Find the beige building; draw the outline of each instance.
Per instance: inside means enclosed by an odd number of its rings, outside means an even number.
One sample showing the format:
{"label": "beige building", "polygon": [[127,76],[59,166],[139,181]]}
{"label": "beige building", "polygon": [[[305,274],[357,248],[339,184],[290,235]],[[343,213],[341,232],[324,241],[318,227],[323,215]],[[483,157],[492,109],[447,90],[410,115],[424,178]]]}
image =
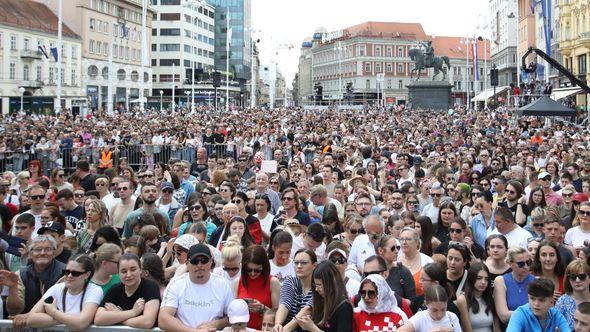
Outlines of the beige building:
{"label": "beige building", "polygon": [[[50,114],[55,109],[58,71],[57,63],[49,50],[57,46],[58,19],[44,4],[26,0],[0,0],[0,61],[0,80],[1,114],[20,110],[22,101],[22,110]],[[81,90],[83,84],[81,73],[82,53],[81,55],[82,41],[80,37],[64,24],[62,34],[61,69],[62,79],[62,106],[67,108],[79,107],[85,99]],[[39,47],[44,49],[46,56],[40,51]]]}
{"label": "beige building", "polygon": [[[139,97],[143,78],[144,96],[149,96],[152,86],[152,69],[149,61],[150,53],[152,18],[154,14],[152,9],[148,7],[147,18],[147,38],[146,49],[148,62],[145,66],[143,76],[141,72],[141,52],[142,0],[65,0],[63,4],[63,22],[81,37],[83,41],[82,52],[82,79],[92,108],[106,108],[108,96],[109,66],[108,61],[110,51],[113,58],[113,99],[115,107],[129,109],[129,102]],[[49,6],[53,12],[57,13],[58,0],[36,0]]]}

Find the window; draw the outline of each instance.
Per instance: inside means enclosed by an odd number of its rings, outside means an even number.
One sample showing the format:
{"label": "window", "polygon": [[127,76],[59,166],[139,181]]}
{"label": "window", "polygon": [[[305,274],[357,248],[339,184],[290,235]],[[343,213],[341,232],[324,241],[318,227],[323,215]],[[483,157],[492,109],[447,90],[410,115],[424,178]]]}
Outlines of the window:
{"label": "window", "polygon": [[24,65],[23,68],[23,80],[27,81],[28,79],[29,81],[29,76],[30,72],[29,65]]}
{"label": "window", "polygon": [[129,60],[130,49],[127,45],[127,47],[125,47],[125,60]]}
{"label": "window", "polygon": [[389,79],[387,81],[387,89],[391,89],[392,87],[392,81],[393,80]]}
{"label": "window", "polygon": [[136,51],[137,50],[133,49],[131,51],[131,57],[132,61],[136,61]]}
{"label": "window", "polygon": [[42,70],[40,65],[39,65],[35,67],[35,80],[40,81],[41,81],[41,72]]}
{"label": "window", "polygon": [[9,70],[9,79],[13,80],[15,79],[16,71],[16,64],[14,63],[10,63]]}
{"label": "window", "polygon": [[95,50],[95,42],[94,40],[90,40],[89,43],[89,53],[93,54]]}
{"label": "window", "polygon": [[365,56],[366,52],[366,49],[365,45],[361,45],[357,46],[356,50],[357,56]]}
{"label": "window", "polygon": [[113,45],[112,50],[112,57],[115,58],[117,57],[118,51],[118,47],[117,45]]}
{"label": "window", "polygon": [[100,55],[101,53],[102,55],[102,42],[100,41],[99,40],[96,44],[96,54]]}
{"label": "window", "polygon": [[456,82],[458,83],[458,90],[462,90],[462,82],[460,81]]}
{"label": "window", "polygon": [[381,51],[381,46],[375,46],[375,55],[376,57],[380,57],[382,56]]}
{"label": "window", "polygon": [[76,85],[77,81],[77,77],[75,69],[72,69],[71,72],[71,85]]}
{"label": "window", "polygon": [[108,29],[109,25],[108,22],[103,22],[103,32],[106,34],[108,34]]}
{"label": "window", "polygon": [[51,67],[49,69],[49,75],[48,79],[49,83],[54,83],[54,75],[55,77],[54,72],[55,68]]}
{"label": "window", "polygon": [[10,49],[12,50],[16,50],[17,48],[17,37],[13,35],[11,35],[10,38]]}
{"label": "window", "polygon": [[180,21],[180,13],[161,13],[160,16],[160,21]]}
{"label": "window", "polygon": [[584,54],[578,56],[578,74],[586,74],[587,72],[587,59],[586,54]]}
{"label": "window", "polygon": [[157,36],[157,29],[155,28],[153,29],[152,30],[152,36]]}
{"label": "window", "polygon": [[185,37],[192,38],[192,34],[190,30],[184,29],[185,35],[184,33]]}
{"label": "window", "polygon": [[30,39],[28,38],[24,38],[23,41],[23,48],[24,50],[28,50],[30,45],[29,46],[30,42]]}
{"label": "window", "polygon": [[134,71],[131,72],[131,79],[133,82],[137,82],[139,77],[139,76],[138,72],[134,70]]}
{"label": "window", "polygon": [[151,62],[152,67],[153,66],[157,66],[157,59],[152,59]]}
{"label": "window", "polygon": [[387,63],[386,66],[386,72],[390,72],[388,73],[392,72],[393,68],[392,70],[392,65],[391,63]]}
{"label": "window", "polygon": [[398,46],[397,53],[397,57],[403,57],[404,55],[404,48],[400,46],[399,48]]}
{"label": "window", "polygon": [[176,52],[180,51],[180,44],[160,44],[160,51],[163,52]]}
{"label": "window", "polygon": [[191,66],[191,61],[189,60],[184,60],[184,67],[186,67],[190,68]]}
{"label": "window", "polygon": [[[103,26],[102,21],[98,20],[97,20],[96,24],[97,32],[102,33],[102,28]],[[92,19],[91,20],[92,22]]]}
{"label": "window", "polygon": [[369,62],[365,63],[365,72],[371,72],[371,64],[372,63]]}
{"label": "window", "polygon": [[72,45],[71,48],[71,57],[72,59],[76,59],[77,57],[77,47],[76,45]]}
{"label": "window", "polygon": [[92,32],[93,30],[94,32],[96,23],[95,19],[91,18],[89,24],[89,28]]}
{"label": "window", "polygon": [[119,28],[118,24],[113,24],[113,36],[118,37],[119,29]]}
{"label": "window", "polygon": [[403,80],[399,80],[398,83],[398,89],[403,89]]}
{"label": "window", "polygon": [[366,81],[366,89],[370,89],[371,87],[371,82],[368,78]]}
{"label": "window", "polygon": [[161,0],[160,3],[162,5],[180,5],[180,0]]}
{"label": "window", "polygon": [[103,54],[104,56],[108,56],[108,48],[109,44],[107,43],[103,43]]}
{"label": "window", "polygon": [[176,66],[180,66],[180,59],[160,59],[160,66],[172,66],[173,64]]}
{"label": "window", "polygon": [[103,79],[108,80],[109,76],[109,72],[108,67],[104,66],[106,67],[103,67],[102,71],[102,75]]}
{"label": "window", "polygon": [[119,48],[119,58],[122,59],[124,58],[124,46],[120,45]]}
{"label": "window", "polygon": [[397,73],[403,73],[404,71],[403,64],[398,64]]}
{"label": "window", "polygon": [[164,29],[160,29],[160,36],[180,36],[180,29],[176,29],[172,28],[166,29],[162,28]]}
{"label": "window", "polygon": [[380,73],[382,72],[382,63],[378,62],[376,63],[375,64],[375,72]]}
{"label": "window", "polygon": [[185,43],[184,47],[184,51],[185,53],[189,53],[190,54],[192,50],[192,47],[190,45],[186,45]]}
{"label": "window", "polygon": [[117,77],[119,81],[122,81],[126,79],[126,73],[124,69],[119,69],[117,72]]}
{"label": "window", "polygon": [[157,51],[157,44],[152,44],[151,46],[151,50],[154,52]]}

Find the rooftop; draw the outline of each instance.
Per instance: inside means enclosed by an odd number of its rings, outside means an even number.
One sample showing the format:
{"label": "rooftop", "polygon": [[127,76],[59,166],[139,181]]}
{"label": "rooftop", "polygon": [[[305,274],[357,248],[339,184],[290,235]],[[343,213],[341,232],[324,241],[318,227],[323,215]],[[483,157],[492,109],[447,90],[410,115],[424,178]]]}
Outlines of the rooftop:
{"label": "rooftop", "polygon": [[[466,59],[466,49],[465,44],[461,43],[461,40],[465,37],[460,37],[438,36],[434,37],[430,36],[429,39],[432,40],[432,45],[435,51],[434,50],[435,55],[440,56],[447,56],[452,59],[457,58]],[[484,60],[484,56],[486,60],[490,60],[490,44],[489,40],[484,40],[482,41],[478,41],[478,59]],[[472,59],[472,54],[470,50],[469,54],[469,58]],[[487,48],[487,54],[485,56],[484,54],[485,48]],[[484,46],[484,42],[486,46]]]}
{"label": "rooftop", "polygon": [[[57,37],[58,27],[58,17],[47,7],[43,4],[28,0],[0,0],[0,24],[20,28],[53,34]],[[80,39],[80,37],[70,29],[67,25],[62,22],[62,36],[71,38]]]}

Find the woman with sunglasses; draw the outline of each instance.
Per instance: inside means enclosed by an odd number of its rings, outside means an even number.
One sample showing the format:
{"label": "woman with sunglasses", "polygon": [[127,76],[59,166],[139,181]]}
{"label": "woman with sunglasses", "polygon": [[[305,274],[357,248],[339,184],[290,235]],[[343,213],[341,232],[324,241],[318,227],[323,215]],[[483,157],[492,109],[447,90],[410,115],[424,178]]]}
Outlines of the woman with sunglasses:
{"label": "woman with sunglasses", "polygon": [[482,177],[481,172],[480,172],[476,170],[471,173],[470,178],[469,184],[474,185],[479,185],[479,183]]}
{"label": "woman with sunglasses", "polygon": [[573,226],[578,226],[580,222],[578,213],[579,209],[581,203],[589,201],[589,196],[585,193],[575,193],[572,198],[572,206],[570,212],[569,219],[569,223]]}
{"label": "woman with sunglasses", "polygon": [[406,194],[405,205],[405,210],[409,213],[413,214],[415,216],[419,215],[420,211],[420,203],[416,194]]}
{"label": "woman with sunglasses", "polygon": [[485,264],[481,263],[475,263],[468,270],[464,289],[464,293],[458,296],[456,304],[461,314],[460,319],[463,332],[491,332],[498,329],[498,322],[496,318],[489,272]]}
{"label": "woman with sunglasses", "polygon": [[539,277],[543,276],[553,282],[555,287],[555,300],[564,293],[565,273],[565,267],[563,263],[561,255],[557,246],[554,242],[547,240],[540,241],[540,243],[536,254],[533,259],[533,264],[531,270],[532,274]]}
{"label": "woman with sunglasses", "polygon": [[416,289],[412,275],[409,269],[403,265],[398,260],[398,255],[401,249],[399,242],[396,238],[391,235],[383,235],[375,245],[376,253],[385,260],[389,272],[387,278],[387,282],[392,290],[398,295],[412,302],[416,296]]}
{"label": "woman with sunglasses", "polygon": [[343,229],[344,227],[344,232],[337,234],[333,237],[334,240],[338,240],[351,247],[354,241],[358,235],[363,234],[364,230],[363,229],[363,220],[361,216],[354,212],[349,214],[345,217],[344,222]]}
{"label": "woman with sunglasses", "polygon": [[484,177],[480,180],[479,185],[486,191],[492,192],[491,191],[491,181],[486,177]]}
{"label": "woman with sunglasses", "polygon": [[564,242],[567,245],[571,246],[575,249],[579,249],[585,246],[586,241],[590,239],[590,202],[584,202],[580,204],[578,213],[577,214],[579,221],[579,225],[568,229],[565,235]]}
{"label": "woman with sunglasses", "polygon": [[468,235],[468,231],[466,222],[460,217],[456,217],[451,224],[449,228],[450,240],[441,244],[436,248],[435,253],[439,253],[446,256],[448,252],[449,247],[451,243],[461,243],[465,245],[471,253],[472,257],[480,259],[484,258],[484,252],[483,248],[473,241],[473,239]]}
{"label": "woman with sunglasses", "polygon": [[502,324],[507,324],[513,312],[520,306],[528,303],[527,287],[530,282],[535,279],[534,275],[529,272],[532,265],[532,261],[526,249],[519,247],[510,247],[507,253],[507,261],[510,265],[512,272],[496,277],[494,283],[494,298],[496,311]]}
{"label": "woman with sunglasses", "polygon": [[157,283],[148,279],[142,278],[142,271],[139,257],[131,253],[127,253],[120,257],[118,268],[122,278],[121,282],[114,286],[106,293],[102,302],[96,313],[94,321],[96,325],[113,325],[120,324],[138,329],[151,329],[156,322],[161,300],[159,287]]}
{"label": "woman with sunglasses", "polygon": [[545,214],[546,210],[540,207],[535,207],[531,212],[529,217],[530,220],[528,225],[524,227],[534,238],[544,238],[545,236],[543,229],[544,223],[546,216]]}
{"label": "woman with sunglasses", "polygon": [[266,253],[263,247],[259,245],[253,245],[243,250],[241,266],[241,277],[235,280],[232,285],[235,298],[244,299],[248,304],[250,315],[247,327],[259,330],[262,326],[262,314],[268,309],[278,309],[281,286],[279,280],[271,275],[269,261]]}
{"label": "woman with sunglasses", "polygon": [[290,258],[290,256],[293,244],[293,237],[289,232],[278,229],[273,231],[270,237],[269,244],[267,252],[271,269],[271,275],[275,276],[281,283],[288,277],[296,277],[293,261]]}
{"label": "woman with sunglasses", "polygon": [[584,260],[576,259],[569,264],[566,269],[565,274],[568,278],[565,282],[565,294],[560,297],[556,302],[555,307],[563,315],[573,332],[574,330],[574,313],[579,304],[585,302],[590,302],[590,268]]}
{"label": "woman with sunglasses", "polygon": [[[184,220],[177,230],[177,237],[187,233],[188,229],[196,222],[204,222],[208,212],[206,203],[196,195],[191,195],[187,203],[186,211],[188,212],[188,218]],[[212,222],[207,223],[208,234],[215,232],[216,227]],[[211,231],[209,232],[209,228]]]}
{"label": "woman with sunglasses", "polygon": [[72,191],[73,191],[73,187],[70,183],[65,180],[65,173],[64,169],[60,168],[55,168],[51,171],[50,182],[50,186],[52,187],[56,187],[58,192],[59,191],[63,189],[68,189]]}
{"label": "woman with sunglasses", "polygon": [[378,274],[373,274],[366,277],[362,280],[358,294],[360,301],[354,311],[355,331],[386,331],[393,328],[392,324],[397,328],[404,324],[407,318],[403,312],[398,307],[397,300],[395,296],[396,294],[382,276]]}
{"label": "woman with sunglasses", "polygon": [[63,282],[58,283],[49,288],[38,302],[31,310],[26,321],[26,326],[39,329],[48,328],[60,324],[64,324],[68,328],[74,330],[84,330],[92,323],[97,309],[103,298],[103,293],[100,287],[90,282],[94,270],[94,266],[91,258],[86,255],[79,255],[72,258],[63,271],[64,275]]}
{"label": "woman with sunglasses", "polygon": [[295,253],[293,262],[294,262],[296,277],[287,277],[283,282],[281,286],[279,307],[276,313],[274,331],[289,331],[293,330],[297,327],[297,323],[294,318],[304,306],[308,304],[313,299],[312,282],[312,275],[317,263],[317,257],[314,251],[309,249],[300,249]]}
{"label": "woman with sunglasses", "polygon": [[225,242],[223,247],[221,251],[221,259],[222,265],[214,268],[212,274],[217,275],[231,282],[232,282],[240,278],[241,273],[242,251],[242,246],[239,240],[236,236],[230,236]]}

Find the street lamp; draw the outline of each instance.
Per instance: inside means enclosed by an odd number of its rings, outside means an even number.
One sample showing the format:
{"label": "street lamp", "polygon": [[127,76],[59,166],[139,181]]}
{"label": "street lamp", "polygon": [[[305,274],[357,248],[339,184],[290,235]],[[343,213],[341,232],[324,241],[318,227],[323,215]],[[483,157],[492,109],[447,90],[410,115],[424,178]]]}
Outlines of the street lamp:
{"label": "street lamp", "polygon": [[164,94],[163,90],[160,90],[159,92],[161,97],[160,100],[160,112],[164,111],[163,110],[163,92]]}
{"label": "street lamp", "polygon": [[466,104],[467,109],[469,109],[470,105],[469,84],[469,77],[468,73],[469,65],[469,49],[470,39],[468,38],[464,38],[466,39],[461,39],[460,42],[465,45],[466,61],[465,73],[464,78],[465,76],[465,82]]}
{"label": "street lamp", "polygon": [[382,104],[383,92],[384,73],[379,73],[375,76],[377,76],[377,92],[378,106],[381,107],[383,103]]}
{"label": "street lamp", "polygon": [[23,87],[19,87],[19,91],[21,95],[20,107],[20,111],[22,114],[23,110],[23,103],[25,88]]}
{"label": "street lamp", "polygon": [[342,60],[342,52],[348,49],[347,48],[346,46],[342,46],[342,42],[338,40],[338,45],[334,47],[334,52],[338,52],[339,68],[339,94],[338,99],[341,104],[342,96],[342,66],[341,68]]}
{"label": "street lamp", "polygon": [[211,99],[210,95],[212,94],[212,91],[207,91],[208,98],[207,96],[208,103],[208,107],[210,110],[211,106]]}

